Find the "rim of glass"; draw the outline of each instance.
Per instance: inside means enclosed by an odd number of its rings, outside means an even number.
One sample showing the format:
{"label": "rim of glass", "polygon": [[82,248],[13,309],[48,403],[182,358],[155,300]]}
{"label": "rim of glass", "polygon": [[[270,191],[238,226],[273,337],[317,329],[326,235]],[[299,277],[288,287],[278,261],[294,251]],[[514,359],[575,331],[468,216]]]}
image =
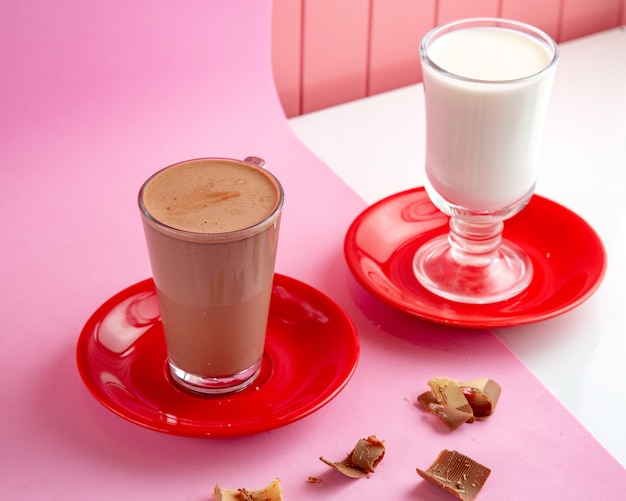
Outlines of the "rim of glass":
{"label": "rim of glass", "polygon": [[[175,234],[181,237],[187,236],[191,239],[195,240],[203,237],[212,241],[217,241],[222,239],[229,240],[237,240],[259,232],[274,222],[280,214],[284,203],[284,191],[282,186],[278,179],[268,170],[254,163],[243,160],[215,157],[217,158],[199,158],[181,161],[163,168],[154,173],[144,182],[139,191],[138,198],[138,203],[142,216],[152,225],[162,229],[171,234]],[[196,232],[171,226],[158,219],[148,211],[144,203],[143,196],[146,187],[153,179],[163,172],[181,165],[195,163],[199,162],[222,162],[234,164],[242,164],[248,167],[259,170],[266,174],[278,188],[278,199],[275,206],[268,215],[258,222],[249,226],[235,230],[210,233]]]}
{"label": "rim of glass", "polygon": [[[492,84],[522,83],[537,78],[547,72],[556,65],[559,57],[559,48],[557,43],[544,31],[532,25],[523,22],[510,19],[493,17],[477,17],[456,20],[433,28],[424,36],[420,44],[420,57],[424,63],[451,78],[469,83]],[[551,61],[538,72],[520,78],[501,80],[489,80],[466,77],[449,71],[436,64],[428,55],[428,48],[434,39],[456,30],[470,27],[491,27],[502,28],[523,33],[534,38],[551,51]]]}

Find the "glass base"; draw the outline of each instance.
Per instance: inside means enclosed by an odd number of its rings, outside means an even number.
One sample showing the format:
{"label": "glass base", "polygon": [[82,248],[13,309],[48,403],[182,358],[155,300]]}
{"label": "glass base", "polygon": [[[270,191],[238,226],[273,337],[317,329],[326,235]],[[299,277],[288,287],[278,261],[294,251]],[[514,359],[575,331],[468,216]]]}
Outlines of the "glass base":
{"label": "glass base", "polygon": [[261,370],[262,359],[249,368],[231,376],[223,377],[212,377],[202,376],[186,372],[178,367],[170,360],[168,360],[171,375],[175,383],[187,390],[197,393],[208,395],[218,395],[240,391],[249,386],[257,377]]}
{"label": "glass base", "polygon": [[425,243],[417,252],[413,261],[413,271],[420,284],[432,293],[452,301],[471,304],[482,304],[493,303],[509,299],[519,294],[530,284],[533,274],[532,263],[526,254],[514,244],[503,239],[497,249],[479,261],[468,263],[461,262],[455,252],[448,236],[444,235]]}

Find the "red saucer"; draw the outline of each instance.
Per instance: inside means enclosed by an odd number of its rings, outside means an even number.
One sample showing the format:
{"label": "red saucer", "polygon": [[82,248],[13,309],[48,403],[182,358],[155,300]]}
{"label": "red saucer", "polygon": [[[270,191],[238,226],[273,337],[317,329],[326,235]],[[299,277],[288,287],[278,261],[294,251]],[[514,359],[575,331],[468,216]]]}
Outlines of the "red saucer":
{"label": "red saucer", "polygon": [[345,257],[354,276],[365,289],[380,300],[393,307],[420,318],[443,324],[472,328],[492,328],[514,326],[540,321],[565,313],[579,305],[592,295],[599,285],[606,269],[605,250],[598,236],[586,222],[568,209],[537,195],[533,196],[528,206],[504,224],[504,237],[520,246],[531,258],[534,268],[534,277],[528,288],[516,297],[497,303],[485,305],[471,305],[451,302],[434,295],[420,285],[412,273],[412,259],[417,249],[428,240],[448,231],[448,218],[432,204],[423,188],[417,188],[390,196],[372,205],[359,215],[348,230],[344,244]]}
{"label": "red saucer", "polygon": [[166,362],[166,353],[159,310],[152,279],[142,281],[117,294],[101,306],[85,324],[77,345],[77,363],[82,380],[95,398],[111,411],[132,422],[149,429],[177,435],[199,437],[231,437],[257,433],[289,424],[314,412],[332,400],[344,387],[354,372],[359,354],[359,341],[355,327],[344,311],[328,297],[310,286],[291,278],[277,274],[274,282],[265,354],[261,373],[251,386],[240,392],[223,396],[195,396],[180,389],[171,382]]}

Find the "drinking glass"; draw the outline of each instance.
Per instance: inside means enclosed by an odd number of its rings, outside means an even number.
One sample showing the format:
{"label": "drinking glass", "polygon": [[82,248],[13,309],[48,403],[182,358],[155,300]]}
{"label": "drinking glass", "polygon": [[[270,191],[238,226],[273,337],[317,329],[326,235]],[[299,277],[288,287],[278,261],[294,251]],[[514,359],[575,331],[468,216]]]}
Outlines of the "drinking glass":
{"label": "drinking glass", "polygon": [[521,211],[533,196],[537,175],[537,160],[548,101],[558,57],[558,46],[547,34],[529,24],[497,18],[478,18],[461,20],[437,27],[425,36],[420,46],[426,109],[426,191],[435,206],[450,217],[448,234],[433,239],[420,247],[413,260],[413,271],[419,282],[432,293],[452,301],[475,304],[492,303],[508,299],[522,292],[531,282],[533,272],[532,261],[519,246],[503,238],[504,221]]}
{"label": "drinking glass", "polygon": [[264,162],[257,157],[248,157],[243,161],[219,158],[203,158],[181,162],[162,169],[147,180],[141,188],[138,201],[162,320],[171,378],[178,386],[196,393],[217,394],[234,392],[249,386],[260,373],[264,350],[284,194],[279,181],[263,167]]}

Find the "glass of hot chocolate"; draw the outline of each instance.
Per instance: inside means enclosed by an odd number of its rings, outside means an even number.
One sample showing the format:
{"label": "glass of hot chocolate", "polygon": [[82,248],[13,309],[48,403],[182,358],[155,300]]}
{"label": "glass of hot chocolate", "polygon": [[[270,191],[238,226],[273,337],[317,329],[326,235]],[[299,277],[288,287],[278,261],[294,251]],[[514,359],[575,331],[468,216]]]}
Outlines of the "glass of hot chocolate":
{"label": "glass of hot chocolate", "polygon": [[533,272],[532,261],[519,246],[502,238],[504,222],[524,208],[534,192],[537,175],[537,160],[550,91],[558,57],[558,46],[547,34],[527,24],[502,19],[482,18],[461,20],[435,28],[425,36],[420,46],[426,109],[426,189],[434,205],[450,217],[449,233],[429,241],[418,250],[413,261],[413,271],[419,282],[432,293],[456,302],[479,304],[503,301],[521,293],[531,282]]}
{"label": "glass of hot chocolate", "polygon": [[241,390],[253,382],[260,371],[263,357],[284,193],[279,181],[263,167],[263,160],[250,156],[244,161],[214,158],[185,161],[163,169],[148,179],[141,188],[138,200],[164,329],[170,373],[174,382],[186,389],[203,394],[219,394]]}

